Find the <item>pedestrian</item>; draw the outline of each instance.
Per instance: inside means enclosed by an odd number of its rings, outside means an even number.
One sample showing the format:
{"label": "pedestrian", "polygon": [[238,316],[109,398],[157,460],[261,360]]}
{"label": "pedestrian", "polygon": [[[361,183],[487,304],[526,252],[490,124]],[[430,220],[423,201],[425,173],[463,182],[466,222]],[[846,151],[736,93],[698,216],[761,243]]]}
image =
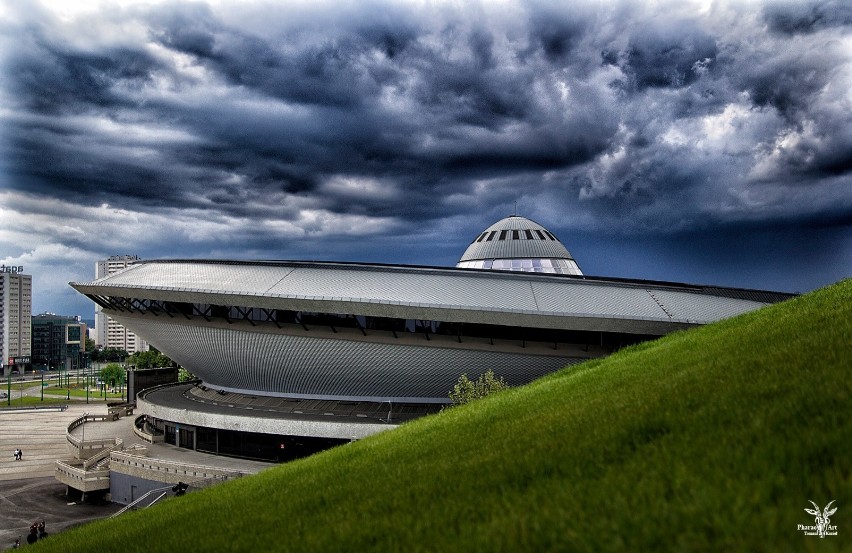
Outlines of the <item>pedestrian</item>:
{"label": "pedestrian", "polygon": [[48,535],[45,528],[45,521],[42,521],[38,526],[38,538],[41,539],[46,538]]}
{"label": "pedestrian", "polygon": [[35,543],[38,539],[38,525],[35,523],[30,526],[30,531],[27,538],[27,544],[31,544]]}
{"label": "pedestrian", "polygon": [[16,549],[20,548],[21,544],[21,539],[19,536],[15,541],[14,546],[13,544],[13,549]]}
{"label": "pedestrian", "polygon": [[22,451],[19,447],[18,450],[18,460],[22,460],[22,457],[23,453]]}

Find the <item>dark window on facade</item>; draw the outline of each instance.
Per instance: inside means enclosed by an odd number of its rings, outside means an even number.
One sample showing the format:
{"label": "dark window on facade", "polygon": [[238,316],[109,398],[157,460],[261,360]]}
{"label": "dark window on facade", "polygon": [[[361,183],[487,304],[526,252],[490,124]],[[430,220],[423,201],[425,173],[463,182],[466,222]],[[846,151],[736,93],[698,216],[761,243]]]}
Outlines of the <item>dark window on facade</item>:
{"label": "dark window on facade", "polygon": [[491,231],[488,236],[486,240],[487,241],[492,241],[495,235],[496,235],[496,231]]}
{"label": "dark window on facade", "polygon": [[532,233],[531,230],[527,229],[524,231],[527,239],[529,240],[533,240],[534,238]]}
{"label": "dark window on facade", "polygon": [[546,240],[546,238],[542,232],[540,230],[536,229],[535,231],[540,239],[542,240]]}
{"label": "dark window on facade", "polygon": [[476,241],[477,242],[481,242],[487,236],[488,232],[483,232],[478,238]]}
{"label": "dark window on facade", "polygon": [[192,316],[193,312],[193,304],[184,302],[166,302],[169,311],[182,314],[186,316]]}
{"label": "dark window on facade", "polygon": [[507,230],[501,230],[500,233],[499,240],[505,240],[507,234]]}
{"label": "dark window on facade", "polygon": [[512,233],[512,239],[515,240],[519,240],[519,231],[517,230],[513,230]]}
{"label": "dark window on facade", "polygon": [[550,239],[556,241],[556,238],[548,231],[544,231]]}
{"label": "dark window on facade", "polygon": [[218,446],[217,433],[216,429],[202,427],[198,427],[196,435],[196,450],[209,453],[218,454]]}
{"label": "dark window on facade", "polygon": [[176,436],[175,427],[171,425],[165,425],[164,439],[165,443],[173,445],[177,444],[176,443]]}
{"label": "dark window on facade", "polygon": [[213,431],[217,433],[217,441],[219,445],[219,454],[234,457],[265,460],[277,462],[283,462],[307,456],[326,449],[345,443],[346,440],[323,438],[287,436],[235,431],[219,429]]}
{"label": "dark window on facade", "polygon": [[190,430],[182,428],[179,431],[179,436],[180,440],[179,447],[189,449],[195,449],[194,436],[194,430]]}

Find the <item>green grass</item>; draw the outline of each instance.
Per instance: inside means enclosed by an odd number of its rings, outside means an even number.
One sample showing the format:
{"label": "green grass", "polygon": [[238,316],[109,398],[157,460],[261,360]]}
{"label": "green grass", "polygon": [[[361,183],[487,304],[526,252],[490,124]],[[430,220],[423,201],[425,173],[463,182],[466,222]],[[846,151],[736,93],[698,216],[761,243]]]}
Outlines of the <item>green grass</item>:
{"label": "green grass", "polygon": [[[50,405],[66,405],[70,403],[85,403],[78,400],[69,401],[65,390],[61,390],[54,395],[48,394],[45,389],[44,399],[42,400],[41,396],[26,396],[20,397],[14,394],[10,403],[8,399],[0,399],[0,411],[4,408],[27,407],[34,407]],[[98,396],[89,396],[89,403],[99,403],[106,402],[119,396],[102,397]],[[80,397],[79,394],[74,394],[72,390],[71,397]]]}
{"label": "green grass", "polygon": [[[45,379],[43,389],[44,400],[40,399],[42,394],[38,389],[42,384],[42,380],[24,381],[13,381],[10,386],[6,383],[0,387],[0,391],[6,392],[11,388],[11,407],[20,406],[35,406],[51,404],[61,404],[68,403],[68,397],[82,399],[87,397],[87,393],[82,382],[78,385],[72,376],[71,387],[57,387],[58,381]],[[124,394],[116,392],[107,392],[102,396],[100,390],[93,385],[88,394],[89,401],[97,403],[122,398]],[[8,398],[2,398],[0,402],[0,408],[10,407]],[[21,398],[19,395],[23,389],[34,395]]]}
{"label": "green grass", "polygon": [[9,408],[13,409],[17,407],[34,407],[52,405],[63,405],[68,403],[64,396],[62,398],[45,396],[44,401],[42,401],[40,397],[35,397],[25,396],[22,398],[15,396],[9,404],[8,399],[0,399],[0,411],[5,408]]}
{"label": "green grass", "polygon": [[[70,393],[71,397],[83,398],[88,397],[85,388],[75,388],[72,384],[72,388],[44,388],[44,392],[45,396],[52,395],[66,397]],[[104,400],[124,397],[122,393],[114,392],[105,392],[104,397],[102,397],[100,389],[93,386],[89,391],[88,394],[89,399]]]}
{"label": "green grass", "polygon": [[[404,425],[399,429],[268,470],[259,475],[166,501],[153,508],[93,523],[38,543],[43,551],[386,551],[779,551],[851,550],[852,544],[852,380],[850,376],[852,333],[852,281],[848,281],[753,313],[630,348],[608,358],[567,369],[525,386]],[[811,499],[821,506],[834,499],[839,536],[822,539],[803,536],[796,525],[814,523],[803,510]]]}

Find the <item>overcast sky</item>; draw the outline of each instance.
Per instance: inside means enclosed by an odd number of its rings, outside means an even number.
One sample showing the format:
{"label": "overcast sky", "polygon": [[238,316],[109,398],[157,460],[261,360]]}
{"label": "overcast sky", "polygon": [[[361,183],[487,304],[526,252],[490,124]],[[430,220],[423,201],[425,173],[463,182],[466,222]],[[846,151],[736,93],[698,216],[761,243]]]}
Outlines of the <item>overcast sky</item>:
{"label": "overcast sky", "polygon": [[86,2],[82,9],[70,2],[6,1],[0,5],[0,263],[24,266],[34,283],[33,311],[92,316],[94,306],[66,283],[93,280],[95,261],[113,254],[137,254],[144,258],[317,259],[452,266],[482,229],[515,211],[548,227],[572,252],[585,274],[804,292],[852,275],[852,5],[848,2],[458,2]]}

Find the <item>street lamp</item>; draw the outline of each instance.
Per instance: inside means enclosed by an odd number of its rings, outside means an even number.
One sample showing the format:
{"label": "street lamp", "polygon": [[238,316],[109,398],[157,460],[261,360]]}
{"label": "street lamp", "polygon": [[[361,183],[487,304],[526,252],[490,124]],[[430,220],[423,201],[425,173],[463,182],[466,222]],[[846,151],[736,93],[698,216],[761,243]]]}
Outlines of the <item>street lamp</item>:
{"label": "street lamp", "polygon": [[81,454],[84,454],[85,438],[85,425],[87,418],[88,414],[86,411],[83,416],[82,431],[82,437],[80,447]]}

